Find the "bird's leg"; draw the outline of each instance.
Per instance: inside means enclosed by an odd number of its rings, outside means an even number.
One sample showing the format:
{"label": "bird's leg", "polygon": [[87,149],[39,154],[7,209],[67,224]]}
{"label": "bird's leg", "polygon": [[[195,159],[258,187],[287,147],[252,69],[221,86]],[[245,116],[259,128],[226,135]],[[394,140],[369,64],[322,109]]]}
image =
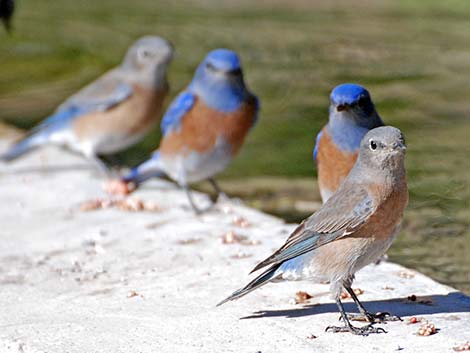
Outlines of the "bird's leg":
{"label": "bird's leg", "polygon": [[226,196],[224,192],[223,192],[214,178],[209,178],[208,180],[211,185],[216,193],[217,194],[215,200],[211,200],[215,203],[220,199],[222,198],[226,198]]}
{"label": "bird's leg", "polygon": [[325,331],[327,332],[330,331],[334,333],[341,332],[349,332],[356,335],[367,336],[372,333],[387,333],[383,328],[379,328],[373,327],[373,322],[367,325],[362,327],[356,327],[351,324],[345,311],[342,303],[338,297],[336,303],[341,314],[341,317],[345,325],[343,326],[328,326]]}
{"label": "bird's leg", "polygon": [[402,321],[401,317],[391,315],[387,312],[379,312],[375,314],[368,312],[361,302],[359,300],[353,290],[350,286],[345,286],[346,291],[348,292],[356,304],[360,313],[361,314],[356,314],[352,313],[348,314],[348,319],[355,321],[366,321],[372,323],[381,323],[389,321]]}
{"label": "bird's leg", "polygon": [[204,209],[201,209],[197,207],[194,201],[191,190],[187,185],[184,185],[183,187],[185,191],[192,208],[197,215],[199,215],[205,212],[210,210],[213,206],[213,204],[208,207]]}
{"label": "bird's leg", "polygon": [[116,172],[108,167],[100,158],[95,155],[90,155],[92,156],[88,156],[88,159],[92,161],[92,162],[98,170],[108,178],[116,178],[117,176]]}

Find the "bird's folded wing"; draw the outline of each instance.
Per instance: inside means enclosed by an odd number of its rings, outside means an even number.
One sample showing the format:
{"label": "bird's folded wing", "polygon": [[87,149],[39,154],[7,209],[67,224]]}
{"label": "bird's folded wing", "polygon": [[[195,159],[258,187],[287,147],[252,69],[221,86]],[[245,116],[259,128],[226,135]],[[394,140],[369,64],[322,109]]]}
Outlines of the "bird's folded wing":
{"label": "bird's folded wing", "polygon": [[167,134],[170,130],[177,129],[180,125],[181,121],[184,116],[193,106],[196,100],[196,98],[194,94],[188,91],[182,91],[173,101],[164,115],[161,122],[161,130],[163,135]]}
{"label": "bird's folded wing", "polygon": [[120,74],[118,69],[114,69],[105,74],[98,79],[86,86],[70,97],[57,108],[56,113],[78,107],[89,112],[104,111],[109,109],[129,98],[133,93],[132,83],[122,74]]}
{"label": "bird's folded wing", "polygon": [[50,116],[37,126],[30,132],[32,134],[42,130],[48,129],[51,127],[59,127],[82,115],[94,112],[100,112],[108,110],[125,101],[133,94],[133,87],[120,78],[111,71],[96,81],[87,86],[69,98],[57,108],[54,114]]}
{"label": "bird's folded wing", "polygon": [[373,202],[368,193],[364,188],[358,187],[353,187],[351,184],[350,189],[343,187],[325,203],[322,208],[299,225],[287,240],[285,244],[272,255],[257,265],[252,272],[269,265],[283,262],[306,253],[331,242],[341,238],[346,237],[362,226],[367,219],[372,215],[375,209]]}

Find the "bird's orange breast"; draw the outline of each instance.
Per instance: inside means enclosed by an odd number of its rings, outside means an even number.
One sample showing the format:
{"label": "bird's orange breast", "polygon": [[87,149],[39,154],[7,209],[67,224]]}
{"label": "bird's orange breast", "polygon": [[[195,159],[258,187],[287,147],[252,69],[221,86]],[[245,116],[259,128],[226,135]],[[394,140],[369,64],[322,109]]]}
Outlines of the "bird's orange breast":
{"label": "bird's orange breast", "polygon": [[320,189],[326,188],[328,191],[334,192],[349,173],[357,159],[357,152],[349,152],[343,151],[338,148],[325,128],[324,129],[319,142],[317,156],[317,161],[318,181]]}
{"label": "bird's orange breast", "polygon": [[186,154],[194,151],[200,153],[210,152],[214,147],[218,139],[223,138],[225,142],[231,146],[231,155],[236,154],[242,145],[246,136],[254,121],[256,112],[256,106],[255,101],[249,101],[241,105],[236,111],[228,113],[219,112],[205,105],[201,100],[197,99],[190,111],[184,116],[179,127],[167,133],[162,140],[159,149],[161,153],[166,154],[181,153]]}

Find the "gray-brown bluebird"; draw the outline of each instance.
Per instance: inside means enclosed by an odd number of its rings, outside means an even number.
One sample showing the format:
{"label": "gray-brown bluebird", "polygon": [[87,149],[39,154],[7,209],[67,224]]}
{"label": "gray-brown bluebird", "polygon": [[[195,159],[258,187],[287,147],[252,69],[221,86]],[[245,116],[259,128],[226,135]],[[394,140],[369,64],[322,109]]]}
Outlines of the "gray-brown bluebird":
{"label": "gray-brown bluebird", "polygon": [[[394,127],[387,126],[376,128],[368,132],[362,140],[358,158],[352,170],[338,189],[319,210],[300,224],[280,249],[256,266],[252,272],[268,266],[269,268],[243,288],[238,290],[219,304],[236,299],[267,283],[289,280],[329,281],[331,292],[341,313],[345,326],[337,327],[329,326],[327,330],[365,335],[371,333],[386,332],[382,329],[373,327],[373,323],[398,318],[388,315],[370,314],[359,301],[351,288],[355,273],[365,266],[377,260],[389,247],[399,231],[404,211],[408,201],[408,193],[404,161],[406,148],[403,134]],[[342,287],[349,293],[357,305],[361,314],[370,324],[360,328],[352,326],[340,300]]]}
{"label": "gray-brown bluebird", "polygon": [[319,189],[324,203],[336,190],[349,173],[357,158],[361,140],[369,130],[384,125],[376,110],[369,93],[365,88],[357,84],[345,83],[334,88],[330,95],[329,122],[320,132],[317,136],[313,156],[316,163]]}
{"label": "gray-brown bluebird", "polygon": [[4,161],[10,161],[38,147],[48,144],[58,145],[80,153],[92,160],[103,170],[108,170],[98,157],[99,155],[116,153],[138,142],[158,122],[164,99],[168,91],[166,73],[173,54],[173,49],[169,42],[158,36],[145,36],[136,41],[129,49],[121,65],[111,70],[72,96],[59,106],[53,115],[31,130],[27,136],[15,144],[0,157]]}

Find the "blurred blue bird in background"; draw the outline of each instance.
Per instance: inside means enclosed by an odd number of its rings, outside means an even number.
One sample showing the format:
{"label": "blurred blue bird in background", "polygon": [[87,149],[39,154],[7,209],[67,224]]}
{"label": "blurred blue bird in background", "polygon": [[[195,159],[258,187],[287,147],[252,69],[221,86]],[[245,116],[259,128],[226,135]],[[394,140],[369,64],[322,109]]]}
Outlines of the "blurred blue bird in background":
{"label": "blurred blue bird in background", "polygon": [[384,125],[376,110],[369,93],[365,88],[356,84],[346,83],[337,86],[332,91],[330,96],[329,121],[317,136],[313,155],[316,162],[320,194],[324,203],[334,193],[349,173],[357,158],[361,140],[369,130]]}
{"label": "blurred blue bird in background", "polygon": [[[219,196],[221,192],[213,177],[225,169],[241,147],[248,132],[257,121],[259,106],[258,98],[251,93],[245,85],[240,60],[236,53],[227,49],[217,49],[210,52],[198,67],[193,79],[186,89],[177,96],[168,109],[161,122],[162,137],[159,148],[149,159],[135,168],[120,181],[129,184],[137,185],[154,176],[166,175],[186,190],[191,205],[197,214],[202,212],[194,202],[188,184],[208,179]],[[112,192],[113,186],[107,189]]]}
{"label": "blurred blue bird in background", "polygon": [[14,0],[0,0],[0,18],[2,21],[4,25],[7,32],[10,32],[12,28],[11,21],[15,8],[15,4]]}
{"label": "blurred blue bird in background", "polygon": [[98,157],[99,155],[116,153],[138,142],[159,120],[163,102],[169,89],[166,74],[173,55],[173,48],[169,42],[159,36],[145,36],[136,41],[129,49],[121,65],[111,70],[72,96],[59,106],[56,111],[0,156],[1,161],[11,161],[36,148],[48,144],[60,146],[80,153],[92,161],[102,170],[108,173],[108,168]]}
{"label": "blurred blue bird in background", "polygon": [[[258,276],[243,288],[237,291],[217,305],[237,299],[270,282],[297,280],[310,280],[316,282],[329,282],[331,293],[340,311],[344,326],[331,326],[326,329],[335,332],[349,332],[360,335],[386,332],[371,325],[378,322],[399,320],[399,318],[386,313],[373,314],[368,312],[359,300],[351,287],[356,272],[367,265],[376,261],[389,248],[400,229],[404,211],[408,201],[408,193],[405,168],[405,140],[400,130],[389,126],[376,128],[368,132],[362,140],[358,158],[352,170],[337,190],[323,205],[319,210],[300,224],[280,249],[256,266],[252,272],[268,266],[267,270]],[[343,288],[350,294],[358,307],[360,315],[346,315],[340,299]],[[361,327],[355,327],[349,322],[351,318],[369,322],[371,324]]]}

